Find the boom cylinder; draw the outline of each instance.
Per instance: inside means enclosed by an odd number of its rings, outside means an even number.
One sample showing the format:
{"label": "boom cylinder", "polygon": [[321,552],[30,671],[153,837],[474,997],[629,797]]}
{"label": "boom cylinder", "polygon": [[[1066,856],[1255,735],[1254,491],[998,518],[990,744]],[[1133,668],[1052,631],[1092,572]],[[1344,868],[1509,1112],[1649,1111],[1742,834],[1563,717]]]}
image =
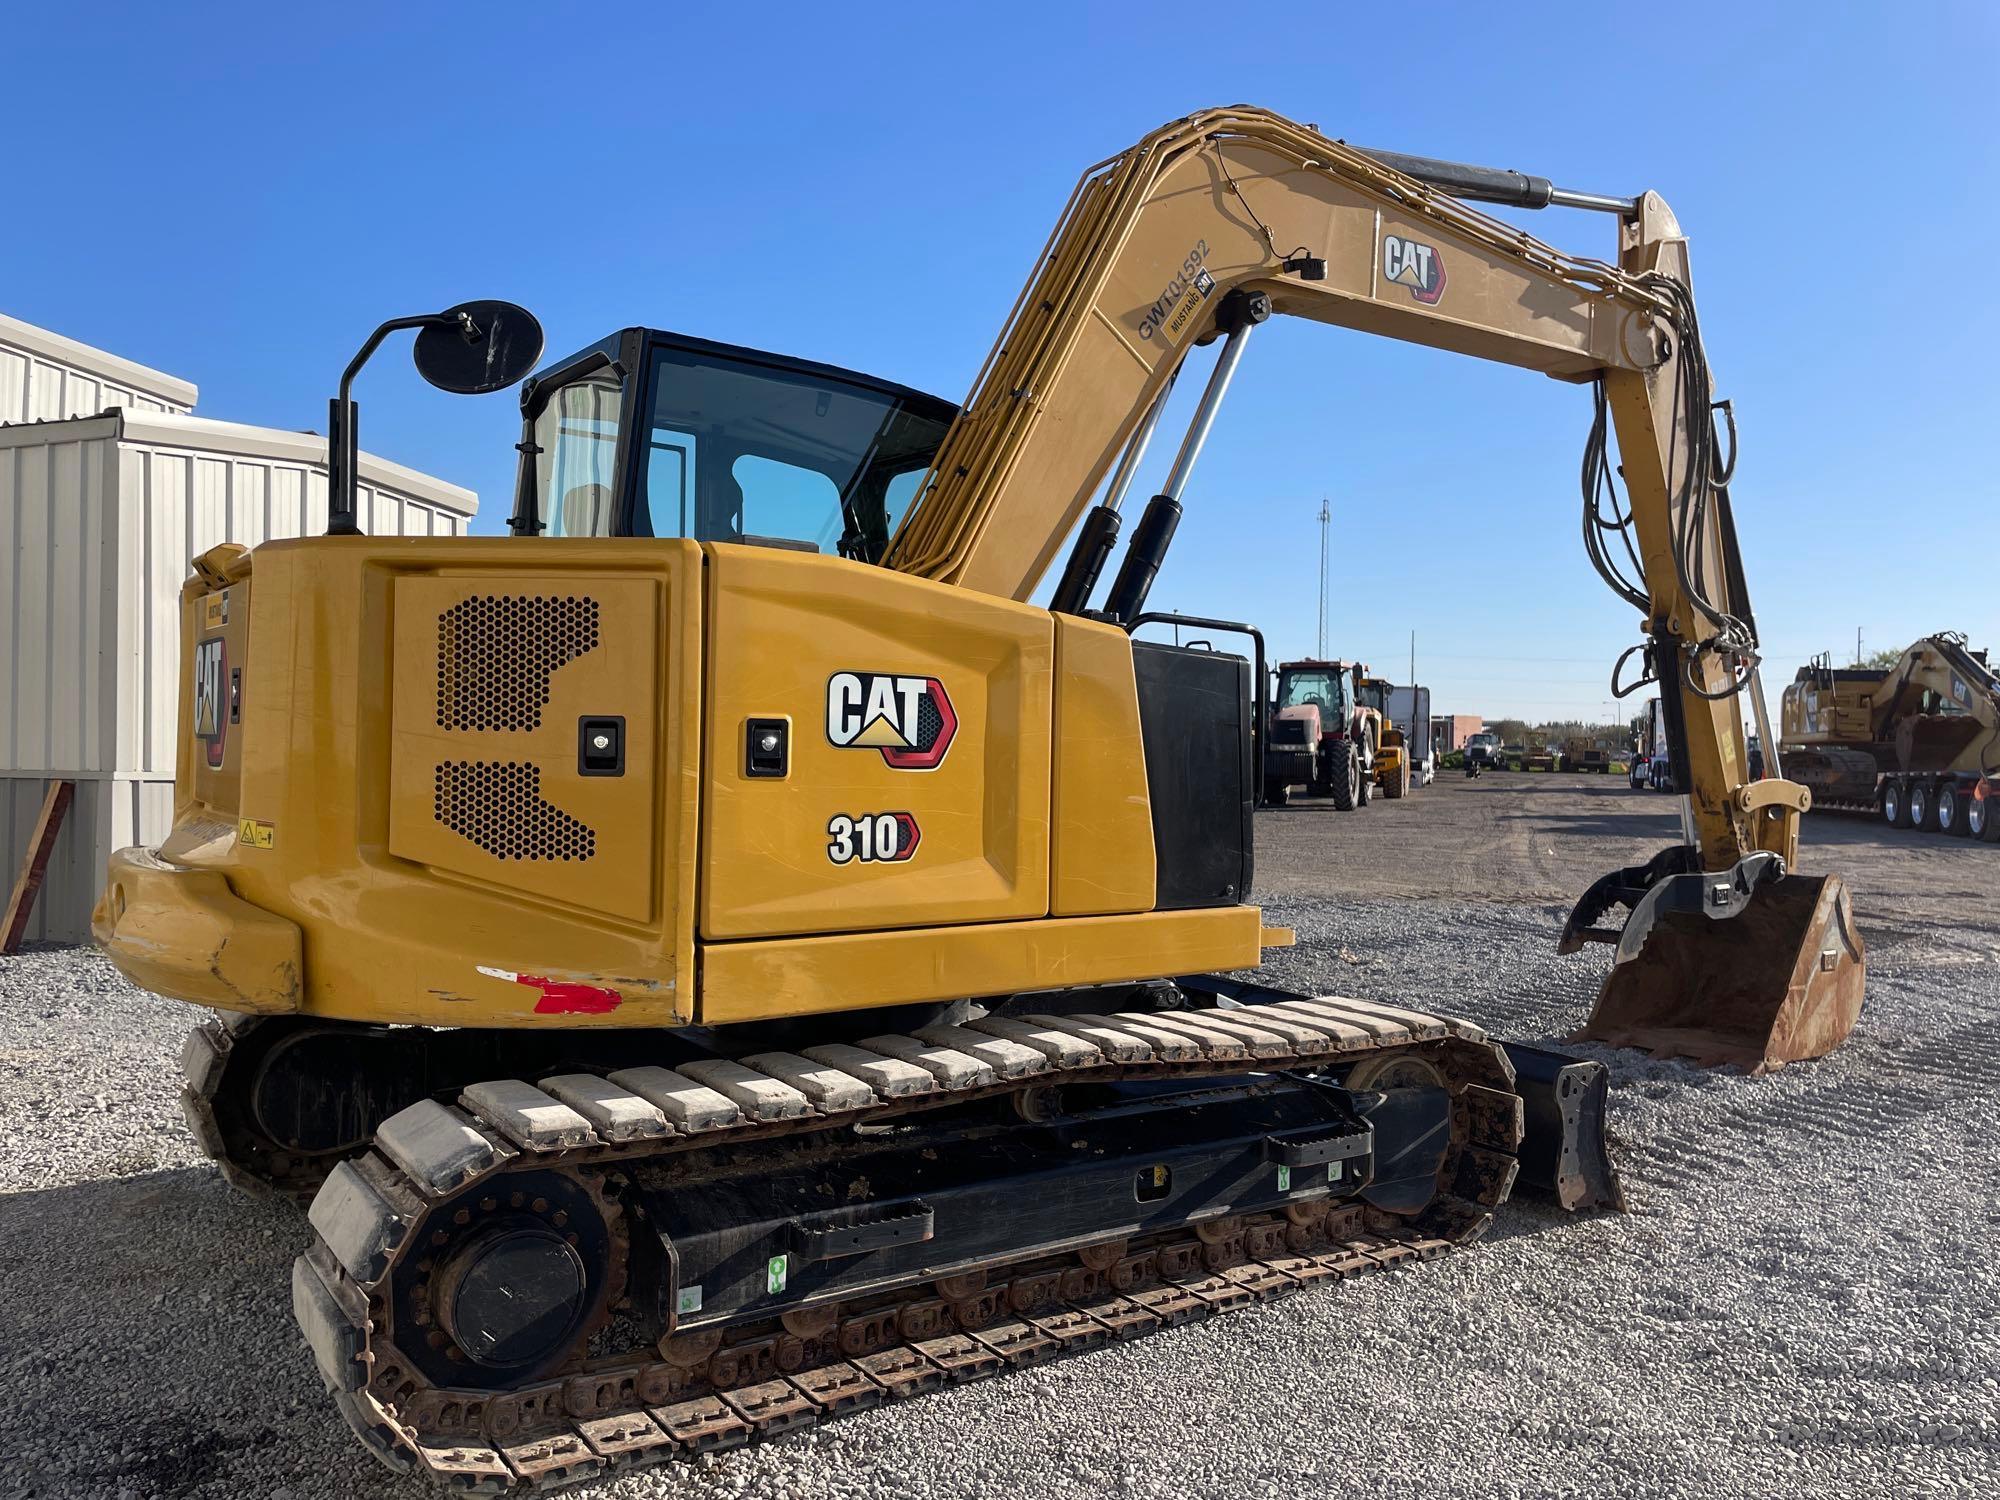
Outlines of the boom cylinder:
{"label": "boom cylinder", "polygon": [[1051,598],[1050,608],[1054,612],[1079,615],[1086,606],[1120,531],[1121,519],[1118,510],[1107,501],[1093,508],[1086,516],[1061,578]]}
{"label": "boom cylinder", "polygon": [[1143,611],[1148,594],[1177,528],[1182,512],[1180,503],[1167,494],[1159,494],[1150,500],[1130,543],[1106,600],[1106,613],[1114,620],[1129,621]]}
{"label": "boom cylinder", "polygon": [[1179,373],[1175,371],[1155,398],[1123,453],[1102,500],[1086,517],[1049,606],[1053,612],[1076,614],[1084,612],[1121,529],[1120,508],[1159,422]]}
{"label": "boom cylinder", "polygon": [[1227,336],[1161,492],[1151,499],[1129,546],[1106,599],[1105,612],[1112,620],[1130,620],[1143,611],[1151,588],[1183,513],[1179,499],[1208,436],[1243,353],[1250,330],[1271,316],[1270,300],[1263,293],[1230,292],[1217,316]]}

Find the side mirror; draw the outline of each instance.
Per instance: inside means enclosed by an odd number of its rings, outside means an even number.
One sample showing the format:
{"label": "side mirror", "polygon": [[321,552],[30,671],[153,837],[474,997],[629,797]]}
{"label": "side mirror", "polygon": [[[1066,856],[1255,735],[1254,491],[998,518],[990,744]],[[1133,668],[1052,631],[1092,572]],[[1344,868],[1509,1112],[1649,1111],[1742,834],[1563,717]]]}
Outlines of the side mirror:
{"label": "side mirror", "polygon": [[417,369],[429,383],[452,393],[479,394],[501,390],[525,377],[540,357],[544,336],[537,319],[517,305],[493,299],[461,303],[445,312],[389,320],[378,327],[346,367],[329,411],[329,535],[359,535],[356,512],[358,449],[358,410],[349,393],[356,375],[390,332],[407,329],[419,330],[413,354]]}
{"label": "side mirror", "polygon": [[449,392],[468,395],[491,393],[515,384],[532,370],[543,352],[543,328],[531,313],[515,304],[494,300],[465,302],[447,310],[419,331],[413,345],[413,360],[418,371],[430,384]]}

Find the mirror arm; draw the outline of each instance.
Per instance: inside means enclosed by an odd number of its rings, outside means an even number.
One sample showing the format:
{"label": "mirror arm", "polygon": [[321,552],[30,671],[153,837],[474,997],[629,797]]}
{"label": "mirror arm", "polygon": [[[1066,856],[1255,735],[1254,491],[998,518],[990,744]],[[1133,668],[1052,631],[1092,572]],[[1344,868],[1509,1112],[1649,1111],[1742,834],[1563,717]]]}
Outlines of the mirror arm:
{"label": "mirror arm", "polygon": [[346,367],[340,380],[337,396],[330,402],[328,450],[329,517],[326,535],[361,535],[357,519],[358,493],[358,411],[350,395],[351,383],[388,334],[403,329],[453,325],[458,321],[440,313],[389,320],[378,327]]}

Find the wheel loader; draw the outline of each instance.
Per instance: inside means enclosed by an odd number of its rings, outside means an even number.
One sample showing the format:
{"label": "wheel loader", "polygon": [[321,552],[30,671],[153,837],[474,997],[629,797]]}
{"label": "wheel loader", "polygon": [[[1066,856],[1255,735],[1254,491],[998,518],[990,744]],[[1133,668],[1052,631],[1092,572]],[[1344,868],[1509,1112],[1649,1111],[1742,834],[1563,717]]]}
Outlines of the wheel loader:
{"label": "wheel loader", "polygon": [[1878,815],[1890,825],[2000,842],[2000,685],[1983,651],[1972,650],[1961,632],[1941,632],[1917,641],[1886,669],[1833,668],[1824,656],[1801,668],[1781,696],[1781,761],[1812,791],[1816,808]]}
{"label": "wheel loader", "polygon": [[1372,762],[1374,784],[1386,799],[1399,800],[1407,794],[1412,783],[1413,767],[1411,756],[1406,749],[1404,732],[1397,726],[1391,711],[1390,699],[1395,687],[1384,678],[1362,675],[1357,678],[1357,695],[1364,706],[1376,714],[1376,740]]}
{"label": "wheel loader", "polygon": [[[189,1123],[232,1181],[306,1202],[315,1242],[293,1271],[293,1311],[338,1410],[378,1459],[473,1493],[543,1486],[721,1447],[1468,1244],[1521,1179],[1578,1208],[1617,1200],[1602,1142],[1603,1069],[1492,1040],[1440,994],[1386,1000],[1285,992],[1254,977],[1263,952],[1291,940],[1250,902],[1259,685],[1244,658],[1144,639],[1147,598],[1233,373],[1266,320],[1288,315],[1497,361],[1582,387],[1589,397],[1584,506],[1592,559],[1640,616],[1688,787],[1686,840],[1587,891],[1561,940],[1616,949],[1585,1036],[1759,1070],[1836,1047],[1856,1019],[1865,960],[1839,877],[1795,872],[1802,787],[1746,778],[1739,693],[1756,653],[1681,232],[1663,200],[1557,190],[1545,179],[1359,149],[1261,110],[1234,106],[1175,120],[1084,175],[962,407],[855,371],[633,326],[528,379],[509,537],[365,537],[354,514],[355,372],[389,330],[416,328],[419,368],[449,390],[517,382],[540,339],[503,303],[385,323],[344,375],[333,408],[329,535],[205,553],[185,587],[175,827],[163,844],[113,856],[95,934],[139,985],[213,1011],[185,1048]],[[1130,488],[1178,374],[1208,366],[1192,424],[1102,591]],[[1476,200],[1603,211],[1617,225],[1614,257],[1575,258],[1469,206]]]}

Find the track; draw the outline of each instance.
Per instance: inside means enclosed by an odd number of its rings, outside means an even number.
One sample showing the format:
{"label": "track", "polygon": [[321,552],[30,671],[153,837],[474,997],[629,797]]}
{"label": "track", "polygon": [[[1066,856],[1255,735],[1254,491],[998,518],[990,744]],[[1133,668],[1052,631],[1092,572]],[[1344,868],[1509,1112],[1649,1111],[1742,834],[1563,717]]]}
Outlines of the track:
{"label": "track", "polygon": [[[427,1101],[387,1121],[368,1155],[335,1168],[311,1210],[318,1241],[294,1266],[294,1309],[342,1414],[383,1462],[477,1494],[547,1486],[784,1433],[848,1412],[1295,1292],[1315,1283],[1431,1258],[1479,1236],[1514,1183],[1523,1115],[1504,1053],[1473,1024],[1358,1001],[1302,999],[1201,1011],[984,1020],[869,1041],[828,1066],[771,1054],[675,1074],[648,1068],[581,1086],[571,1077],[466,1090],[455,1108]],[[1299,1070],[1345,1079],[1358,1062],[1409,1057],[1426,1063],[1450,1093],[1450,1138],[1430,1201],[1404,1214],[1335,1199],[1326,1186],[1302,1189],[1278,1211],[1240,1214],[1028,1256],[846,1302],[645,1341],[614,1316],[615,1289],[589,1329],[588,1349],[552,1376],[506,1391],[451,1387],[424,1375],[455,1351],[424,1309],[432,1256],[481,1214],[535,1212],[591,1252],[594,1214],[618,1237],[624,1194],[641,1173],[723,1159],[754,1143],[744,1171],[796,1140],[898,1122],[970,1101],[1110,1080],[1236,1077]]]}

